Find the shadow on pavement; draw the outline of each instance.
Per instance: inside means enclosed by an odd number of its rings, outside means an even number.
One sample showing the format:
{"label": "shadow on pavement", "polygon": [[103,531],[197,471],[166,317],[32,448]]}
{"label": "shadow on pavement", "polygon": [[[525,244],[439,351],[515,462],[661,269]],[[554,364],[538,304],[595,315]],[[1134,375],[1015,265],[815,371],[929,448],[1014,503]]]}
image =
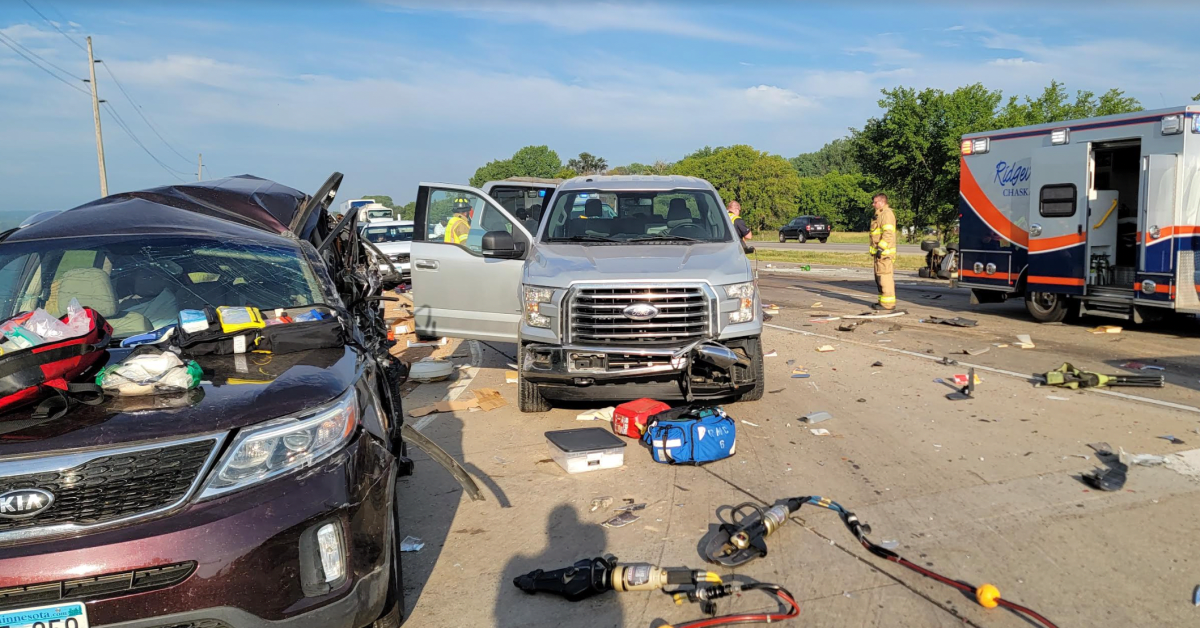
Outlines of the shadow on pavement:
{"label": "shadow on pavement", "polygon": [[536,556],[517,555],[506,564],[500,575],[500,585],[495,604],[495,626],[560,626],[619,627],[625,625],[621,607],[611,591],[579,602],[571,602],[551,594],[527,594],[513,585],[513,579],[536,569],[552,570],[568,566],[579,560],[604,555],[607,544],[605,529],[597,524],[582,522],[574,508],[565,504],[556,507],[549,515],[544,532],[535,530],[519,531],[534,536],[545,536],[546,548]]}

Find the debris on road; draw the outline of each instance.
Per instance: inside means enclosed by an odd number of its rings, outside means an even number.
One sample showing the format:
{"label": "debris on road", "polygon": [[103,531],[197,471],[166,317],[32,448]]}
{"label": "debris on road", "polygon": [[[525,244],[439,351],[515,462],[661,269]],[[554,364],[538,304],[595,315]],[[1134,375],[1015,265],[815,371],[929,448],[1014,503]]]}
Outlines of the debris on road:
{"label": "debris on road", "polygon": [[1166,458],[1163,456],[1152,454],[1132,454],[1127,456],[1130,464],[1148,467],[1158,466],[1166,463]]}
{"label": "debris on road", "polygon": [[408,414],[413,418],[417,418],[436,413],[463,412],[479,406],[479,399],[474,399],[447,401],[441,401],[432,405],[419,407],[409,410]]}
{"label": "debris on road", "polygon": [[778,355],[777,351],[775,350],[771,350],[763,355],[764,358],[773,357],[777,357]]}
{"label": "debris on road", "polygon": [[1104,469],[1096,468],[1080,476],[1086,484],[1103,491],[1117,491],[1124,487],[1127,477],[1128,467],[1125,463],[1117,461],[1107,463],[1109,467]]}
{"label": "debris on road", "polygon": [[449,378],[454,370],[455,366],[450,360],[431,358],[424,358],[412,364],[409,371],[409,379],[414,381],[423,383],[443,381]]}
{"label": "debris on road", "polygon": [[446,345],[448,342],[448,338],[442,336],[438,341],[428,342],[419,342],[407,341],[407,348],[420,347],[434,347],[434,348]]}
{"label": "debris on road", "polygon": [[[966,386],[970,380],[967,374],[954,374],[952,378],[953,383],[958,386]],[[973,379],[975,384],[979,384],[983,382],[976,374],[975,376],[972,368],[971,374],[974,375]]]}
{"label": "debris on road", "polygon": [[1157,437],[1168,441],[1172,444],[1179,445],[1185,444],[1186,442],[1172,435],[1165,435]]}
{"label": "debris on road", "polygon": [[774,316],[779,314],[780,309],[777,305],[773,304],[763,304],[762,307],[763,313],[769,315]]}
{"label": "debris on road", "polygon": [[838,331],[842,331],[851,332],[855,330],[858,326],[862,324],[862,321],[849,321],[840,324],[837,328]]}
{"label": "debris on road", "polygon": [[806,378],[811,377],[807,370],[801,367],[795,367],[792,372],[791,375],[792,378]]}
{"label": "debris on road", "polygon": [[893,318],[909,314],[906,310],[900,310],[883,313],[875,313],[869,312],[857,315],[846,315],[842,318],[853,319],[863,319],[868,320]]}
{"label": "debris on road", "polygon": [[640,517],[630,512],[623,512],[618,515],[611,518],[601,524],[603,527],[612,528],[618,528],[623,527],[640,519]]}
{"label": "debris on road", "polygon": [[1093,334],[1117,334],[1122,332],[1123,328],[1119,326],[1111,325],[1102,325],[1089,329],[1088,331]]}
{"label": "debris on road", "polygon": [[949,366],[958,365],[957,361],[944,356],[938,364]]}
{"label": "debris on road", "polygon": [[870,366],[875,367],[882,367],[885,365],[880,361],[876,361]]}
{"label": "debris on road", "polygon": [[843,317],[834,316],[829,317],[813,318],[808,319],[810,322],[819,323],[831,322],[834,321],[839,320]]}
{"label": "debris on road", "polygon": [[818,301],[814,303],[809,307],[814,309],[818,308],[822,308],[823,307],[823,303]]}
{"label": "debris on road", "polygon": [[935,324],[941,324],[958,327],[974,327],[978,324],[976,320],[959,317],[947,318],[932,316],[925,319],[921,319],[919,322]]}
{"label": "debris on road", "polygon": [[615,512],[632,512],[644,510],[648,505],[645,503],[631,503],[634,500],[626,499],[627,503],[624,505],[614,509]]}
{"label": "debris on road", "polygon": [[819,352],[829,352],[836,351],[834,347],[830,345],[823,345],[815,349]]}
{"label": "debris on road", "polygon": [[1017,341],[1014,345],[1022,349],[1031,349],[1036,347],[1032,340],[1030,335],[1026,334],[1021,334],[1016,336]]}
{"label": "debris on road", "polygon": [[814,428],[809,431],[815,436],[830,436],[831,434],[827,429],[821,428]]}
{"label": "debris on road", "polygon": [[899,547],[900,544],[898,540],[890,539],[885,539],[880,542],[879,545],[881,547],[888,550],[893,550]]}
{"label": "debris on road", "polygon": [[801,421],[810,424],[814,424],[828,420],[833,418],[831,414],[825,411],[819,411],[805,415],[800,418]]}
{"label": "debris on road", "polygon": [[754,427],[759,427],[761,426],[757,424],[746,420],[741,420],[741,423],[744,424]]}
{"label": "debris on road", "polygon": [[485,412],[493,410],[507,405],[507,403],[496,389],[481,388],[474,391],[475,397],[478,402],[478,407]]}
{"label": "debris on road", "polygon": [[609,407],[586,411],[577,415],[576,420],[581,421],[600,421],[611,422],[615,411],[615,407]]}
{"label": "debris on road", "polygon": [[518,383],[519,379],[519,375],[517,371],[505,371],[505,378],[506,384],[514,384]]}
{"label": "debris on road", "polygon": [[1045,397],[1050,400],[1061,401],[1069,401],[1069,399],[1068,398],[1051,395]]}
{"label": "debris on road", "polygon": [[411,536],[407,536],[402,540],[400,548],[401,552],[419,552],[426,544],[419,538]]}
{"label": "debris on road", "polygon": [[612,505],[614,499],[610,496],[594,498],[591,502],[591,506],[589,512],[594,512],[601,509],[606,509]]}
{"label": "debris on road", "polygon": [[973,398],[974,387],[976,383],[980,381],[975,374],[974,368],[969,368],[967,375],[954,375],[955,384],[961,382],[961,388],[955,392],[947,393],[945,396],[948,400],[957,401],[969,400]]}
{"label": "debris on road", "polygon": [[1162,387],[1166,385],[1163,376],[1139,375],[1108,375],[1080,370],[1069,363],[1065,363],[1058,368],[1040,375],[1045,385],[1071,389],[1099,387],[1127,386],[1136,387]]}
{"label": "debris on road", "polygon": [[1106,442],[1087,443],[1087,446],[1095,451],[1098,456],[1108,456],[1114,454],[1112,447]]}
{"label": "debris on road", "polygon": [[971,356],[976,356],[989,352],[991,347],[985,347],[977,349],[963,349],[962,352],[963,354]]}

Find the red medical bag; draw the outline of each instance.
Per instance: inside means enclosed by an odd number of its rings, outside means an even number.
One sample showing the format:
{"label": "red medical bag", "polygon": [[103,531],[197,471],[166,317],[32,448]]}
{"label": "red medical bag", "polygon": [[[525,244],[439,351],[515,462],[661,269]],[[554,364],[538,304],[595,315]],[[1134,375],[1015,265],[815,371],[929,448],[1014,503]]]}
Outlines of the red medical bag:
{"label": "red medical bag", "polygon": [[90,392],[97,387],[93,384],[73,385],[72,380],[77,378],[91,367],[102,357],[112,335],[112,329],[102,316],[90,308],[84,308],[93,323],[88,332],[81,336],[62,339],[3,354],[0,358],[0,413],[17,406],[37,400],[49,393],[53,394],[53,404],[50,399],[35,411],[35,415],[55,417],[68,408],[67,393]]}
{"label": "red medical bag", "polygon": [[662,402],[646,398],[643,398],[619,405],[615,409],[612,421],[612,428],[614,433],[636,439],[640,439],[645,431],[648,420],[653,415],[670,409],[670,406]]}

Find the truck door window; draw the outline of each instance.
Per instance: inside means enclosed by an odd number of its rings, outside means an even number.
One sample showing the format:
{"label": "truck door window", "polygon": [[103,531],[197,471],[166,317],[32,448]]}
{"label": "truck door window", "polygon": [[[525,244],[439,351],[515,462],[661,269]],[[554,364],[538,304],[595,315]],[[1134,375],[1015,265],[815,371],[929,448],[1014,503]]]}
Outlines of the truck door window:
{"label": "truck door window", "polygon": [[[455,245],[477,256],[482,256],[482,239],[484,234],[490,231],[506,231],[519,239],[523,238],[518,231],[514,231],[513,223],[504,213],[491,206],[476,194],[463,191],[431,188],[429,194],[427,223],[431,225],[440,224],[445,225],[445,232],[441,239],[433,238],[431,242]],[[461,239],[459,220],[466,220],[466,240]],[[454,209],[465,204],[470,207],[467,213],[455,213]]]}
{"label": "truck door window", "polygon": [[1077,190],[1075,184],[1056,184],[1043,186],[1039,193],[1039,213],[1044,217],[1069,217],[1075,215],[1077,202]]}

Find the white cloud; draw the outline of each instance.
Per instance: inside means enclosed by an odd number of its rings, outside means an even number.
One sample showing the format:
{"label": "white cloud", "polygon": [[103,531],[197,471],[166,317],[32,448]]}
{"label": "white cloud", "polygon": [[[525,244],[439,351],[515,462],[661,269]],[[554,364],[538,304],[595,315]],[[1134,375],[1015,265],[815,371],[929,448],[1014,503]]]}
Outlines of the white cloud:
{"label": "white cloud", "polygon": [[1014,67],[1018,68],[1025,67],[1039,66],[1044,65],[1038,62],[1027,60],[1021,57],[1014,58],[996,58],[986,63],[991,66],[1010,67]]}
{"label": "white cloud", "polygon": [[800,95],[793,91],[765,84],[745,89],[745,94],[750,103],[768,110],[794,109],[811,106],[813,102],[810,98]]}
{"label": "white cloud", "polygon": [[905,47],[903,39],[894,33],[884,33],[875,36],[865,45],[847,48],[846,52],[852,55],[862,54],[873,55],[876,59],[876,63],[880,65],[902,65],[921,58],[922,56],[919,52]]}
{"label": "white cloud", "polygon": [[965,26],[961,25],[954,25],[943,30],[948,31],[960,31],[965,30]]}

